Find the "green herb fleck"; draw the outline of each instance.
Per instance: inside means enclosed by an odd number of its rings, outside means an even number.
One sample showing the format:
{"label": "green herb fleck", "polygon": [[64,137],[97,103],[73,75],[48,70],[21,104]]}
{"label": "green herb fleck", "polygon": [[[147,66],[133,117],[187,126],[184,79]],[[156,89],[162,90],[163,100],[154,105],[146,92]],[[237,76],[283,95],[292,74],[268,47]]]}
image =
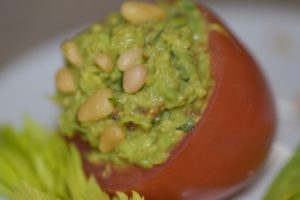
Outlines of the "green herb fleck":
{"label": "green herb fleck", "polygon": [[181,130],[185,132],[189,132],[192,131],[192,130],[195,126],[195,121],[192,119],[190,119],[182,125],[178,127],[177,126],[177,130]]}

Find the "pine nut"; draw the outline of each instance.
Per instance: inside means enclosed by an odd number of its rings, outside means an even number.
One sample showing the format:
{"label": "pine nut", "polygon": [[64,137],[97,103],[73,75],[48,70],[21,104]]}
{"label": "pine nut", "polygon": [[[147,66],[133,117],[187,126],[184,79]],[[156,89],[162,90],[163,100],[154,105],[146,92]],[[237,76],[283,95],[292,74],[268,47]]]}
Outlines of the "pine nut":
{"label": "pine nut", "polygon": [[134,1],[124,2],[121,8],[121,13],[124,18],[128,21],[135,24],[138,24],[150,21],[156,21],[161,20],[165,18],[166,14],[161,8],[155,5],[149,3]]}
{"label": "pine nut", "polygon": [[105,72],[111,72],[113,69],[113,63],[111,58],[107,55],[103,53],[100,53],[96,55],[95,61],[98,67],[104,71]]}
{"label": "pine nut", "polygon": [[123,79],[123,88],[125,92],[130,94],[134,93],[138,91],[142,88],[146,81],[147,75],[147,70],[145,66],[141,65],[137,65],[124,72]]}
{"label": "pine nut", "polygon": [[129,69],[131,67],[136,64],[140,64],[138,63],[141,62],[142,57],[143,53],[143,50],[140,48],[131,48],[133,49],[129,49],[122,54],[121,55],[118,60],[117,66],[120,71],[125,71]]}
{"label": "pine nut", "polygon": [[107,127],[106,127],[103,132],[100,138],[99,147],[99,148],[101,151],[102,152],[109,152],[116,148],[125,137],[125,133],[123,129],[120,126],[116,125],[111,125]]}
{"label": "pine nut", "polygon": [[68,41],[64,43],[62,48],[63,50],[64,55],[67,60],[73,65],[78,68],[81,67],[82,63],[82,58],[80,50],[78,46],[75,42]]}
{"label": "pine nut", "polygon": [[60,68],[56,73],[55,79],[56,81],[56,85],[58,90],[63,93],[71,93],[75,91],[76,89],[75,83],[74,80],[72,73],[69,69],[65,68]]}
{"label": "pine nut", "polygon": [[109,98],[112,98],[112,91],[109,89],[102,89],[97,92],[88,98],[81,106],[78,112],[77,117],[80,122],[92,122],[97,121],[106,117],[110,115],[113,111],[114,107],[112,103],[110,102]]}

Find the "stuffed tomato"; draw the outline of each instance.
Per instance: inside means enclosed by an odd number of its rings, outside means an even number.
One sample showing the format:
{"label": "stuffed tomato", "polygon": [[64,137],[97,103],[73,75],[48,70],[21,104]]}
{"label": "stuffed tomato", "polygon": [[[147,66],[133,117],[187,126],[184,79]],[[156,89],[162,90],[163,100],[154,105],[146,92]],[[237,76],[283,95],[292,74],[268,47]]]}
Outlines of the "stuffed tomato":
{"label": "stuffed tomato", "polygon": [[56,77],[57,93],[55,99],[62,108],[60,119],[60,128],[62,133],[81,150],[85,170],[88,176],[95,176],[98,182],[105,191],[112,193],[118,191],[129,192],[134,190],[144,195],[146,199],[219,199],[227,197],[249,184],[262,166],[270,148],[276,121],[273,99],[265,79],[255,61],[224,25],[210,11],[189,1],[179,1],[172,3],[153,4],[138,2],[125,2],[121,7],[120,12],[111,14],[102,22],[96,23],[86,30],[63,43],[62,48],[65,60],[65,66],[57,71]]}

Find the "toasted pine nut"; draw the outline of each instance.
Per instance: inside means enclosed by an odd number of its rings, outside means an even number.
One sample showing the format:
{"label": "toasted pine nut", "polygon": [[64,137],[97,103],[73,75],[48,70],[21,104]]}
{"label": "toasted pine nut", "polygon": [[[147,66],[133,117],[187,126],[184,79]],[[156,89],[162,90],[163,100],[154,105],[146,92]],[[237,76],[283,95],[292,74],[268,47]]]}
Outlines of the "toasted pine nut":
{"label": "toasted pine nut", "polygon": [[101,151],[102,152],[109,152],[113,150],[125,137],[125,133],[123,129],[120,126],[116,125],[111,125],[107,127],[106,127],[103,132],[100,138],[99,147],[99,148]]}
{"label": "toasted pine nut", "polygon": [[77,114],[77,117],[80,122],[94,122],[106,117],[111,114],[114,108],[113,104],[109,101],[109,98],[112,98],[112,91],[109,89],[102,89],[97,92],[88,98],[81,106]]}
{"label": "toasted pine nut", "polygon": [[111,72],[113,69],[113,63],[111,58],[107,55],[103,53],[100,53],[96,55],[95,61],[98,67],[104,71],[105,72]]}
{"label": "toasted pine nut", "polygon": [[147,70],[145,66],[141,65],[137,65],[124,72],[123,79],[123,88],[125,92],[130,94],[134,93],[138,91],[142,88],[146,81],[147,75]]}
{"label": "toasted pine nut", "polygon": [[121,8],[121,13],[124,18],[128,21],[132,23],[137,24],[146,22],[151,21],[156,21],[161,20],[165,18],[166,14],[161,8],[155,5],[149,3],[134,1],[124,2]]}
{"label": "toasted pine nut", "polygon": [[72,73],[69,69],[65,68],[60,68],[56,73],[55,79],[56,81],[56,85],[58,90],[63,93],[71,93],[75,91],[76,89],[76,88]]}
{"label": "toasted pine nut", "polygon": [[143,53],[143,50],[140,48],[131,48],[133,49],[129,49],[122,54],[121,55],[118,60],[117,66],[120,71],[124,71],[128,70],[128,69],[136,64],[139,64],[140,60],[141,61]]}
{"label": "toasted pine nut", "polygon": [[68,41],[64,43],[62,47],[65,58],[72,64],[76,67],[78,68],[81,67],[82,63],[82,58],[80,50],[78,46],[75,42],[69,41]]}

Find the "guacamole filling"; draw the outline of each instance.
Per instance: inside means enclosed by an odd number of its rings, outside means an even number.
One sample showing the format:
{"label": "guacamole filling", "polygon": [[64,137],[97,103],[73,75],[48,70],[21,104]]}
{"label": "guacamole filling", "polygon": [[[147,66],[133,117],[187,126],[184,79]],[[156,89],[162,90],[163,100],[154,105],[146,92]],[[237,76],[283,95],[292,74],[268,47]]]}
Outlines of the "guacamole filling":
{"label": "guacamole filling", "polygon": [[162,3],[152,4],[137,2],[127,2],[123,4],[120,12],[112,14],[102,22],[98,22],[83,32],[66,41],[62,45],[65,63],[64,67],[57,72],[56,77],[57,92],[55,99],[62,108],[59,122],[61,132],[69,137],[78,132],[90,145],[92,149],[88,157],[91,161],[127,165],[136,165],[148,168],[162,163],[168,159],[170,151],[194,128],[205,108],[213,83],[210,72],[209,57],[207,47],[208,25],[195,3],[188,1],[178,1],[173,4]]}

